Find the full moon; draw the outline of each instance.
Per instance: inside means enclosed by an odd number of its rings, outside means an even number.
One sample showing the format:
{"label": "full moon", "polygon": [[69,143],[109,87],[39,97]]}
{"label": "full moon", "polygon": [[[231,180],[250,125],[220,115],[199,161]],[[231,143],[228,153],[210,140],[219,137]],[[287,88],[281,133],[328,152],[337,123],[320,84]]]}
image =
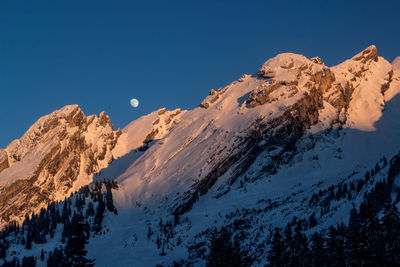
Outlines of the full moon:
{"label": "full moon", "polygon": [[139,103],[140,102],[136,99],[134,98],[130,100],[130,102],[131,106],[135,108],[138,107]]}

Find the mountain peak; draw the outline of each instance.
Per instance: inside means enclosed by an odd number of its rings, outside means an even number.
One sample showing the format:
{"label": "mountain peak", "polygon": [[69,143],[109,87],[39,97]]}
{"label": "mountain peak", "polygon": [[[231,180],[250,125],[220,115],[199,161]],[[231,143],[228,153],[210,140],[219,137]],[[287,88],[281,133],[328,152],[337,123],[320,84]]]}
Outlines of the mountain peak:
{"label": "mountain peak", "polygon": [[293,72],[298,69],[305,65],[314,63],[302,55],[291,53],[282,53],[266,61],[259,70],[258,75],[267,78],[277,78],[280,74]]}
{"label": "mountain peak", "polygon": [[362,63],[366,63],[372,61],[378,61],[378,56],[377,49],[375,45],[372,45],[367,48],[353,57],[352,59],[356,61],[361,61]]}
{"label": "mountain peak", "polygon": [[103,111],[99,116],[86,116],[78,105],[68,105],[38,119],[20,139],[15,140],[3,150],[0,150],[0,190],[6,190],[13,192],[0,199],[0,215],[4,219],[0,219],[0,226],[13,219],[21,221],[21,214],[36,212],[48,202],[60,200],[92,181],[92,175],[108,165],[112,159],[112,152],[121,133],[114,130],[109,118]]}
{"label": "mountain peak", "polygon": [[64,106],[60,109],[59,110],[60,112],[65,113],[69,113],[77,108],[81,109],[80,108],[78,104],[69,104],[71,105],[66,105]]}

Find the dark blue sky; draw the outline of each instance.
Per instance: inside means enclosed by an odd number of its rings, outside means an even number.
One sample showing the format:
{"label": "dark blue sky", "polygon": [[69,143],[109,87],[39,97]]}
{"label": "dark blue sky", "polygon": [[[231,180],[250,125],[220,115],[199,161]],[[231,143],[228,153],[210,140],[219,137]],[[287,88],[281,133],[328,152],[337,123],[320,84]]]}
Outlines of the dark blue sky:
{"label": "dark blue sky", "polygon": [[[20,137],[39,117],[68,104],[79,104],[86,114],[99,114],[103,109],[109,114],[114,125],[122,128],[131,121],[160,107],[190,109],[198,105],[211,89],[224,86],[246,73],[254,73],[264,61],[278,53],[285,52],[299,53],[308,57],[320,56],[328,66],[337,64],[373,43],[378,47],[378,53],[390,61],[400,54],[400,6],[399,1],[191,1],[4,1],[0,1],[0,147],[4,147],[12,140]],[[141,101],[138,109],[130,108],[129,101],[133,96]]]}

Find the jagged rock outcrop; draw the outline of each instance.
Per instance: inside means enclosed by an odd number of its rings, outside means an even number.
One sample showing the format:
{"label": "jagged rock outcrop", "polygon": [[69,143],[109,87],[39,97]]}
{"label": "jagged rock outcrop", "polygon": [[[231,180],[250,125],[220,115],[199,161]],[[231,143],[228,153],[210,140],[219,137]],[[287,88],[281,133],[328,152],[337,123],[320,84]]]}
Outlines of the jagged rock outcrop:
{"label": "jagged rock outcrop", "polygon": [[265,63],[258,73],[259,76],[268,79],[261,86],[253,90],[245,102],[250,109],[267,103],[270,104],[277,101],[281,101],[286,98],[290,98],[296,95],[300,91],[307,92],[313,88],[317,88],[323,95],[330,87],[335,80],[334,74],[322,63],[321,59],[312,58],[314,60],[309,60],[302,56],[288,53],[286,54],[281,54]]}
{"label": "jagged rock outcrop", "polygon": [[173,111],[168,111],[164,108],[162,109],[161,109],[157,112],[158,116],[158,118],[152,122],[153,128],[146,136],[143,142],[145,144],[150,142],[156,139],[160,138],[173,127],[174,123],[176,123],[176,118],[181,112],[180,108]]}
{"label": "jagged rock outcrop", "polygon": [[211,89],[209,94],[203,101],[200,105],[201,107],[206,109],[210,107],[211,104],[215,103],[228,88],[229,87],[224,87],[226,88],[220,88],[216,91],[213,89]]}
{"label": "jagged rock outcrop", "polygon": [[2,149],[0,149],[0,172],[9,167],[8,155],[6,151]]}
{"label": "jagged rock outcrop", "polygon": [[1,189],[0,200],[0,207],[1,225],[11,220],[21,221],[27,213],[36,212],[52,201],[60,201],[81,187],[91,182],[92,175],[108,165],[112,158],[112,152],[122,131],[114,131],[108,116],[103,111],[99,117],[93,115],[87,117],[77,105],[71,105],[63,108],[39,119],[20,139],[14,141],[4,150],[0,152],[1,171],[0,176]]}
{"label": "jagged rock outcrop", "polygon": [[371,46],[364,50],[362,52],[355,56],[353,58],[354,61],[359,61],[364,64],[365,64],[369,61],[378,61],[378,55],[376,47],[373,45],[371,45]]}

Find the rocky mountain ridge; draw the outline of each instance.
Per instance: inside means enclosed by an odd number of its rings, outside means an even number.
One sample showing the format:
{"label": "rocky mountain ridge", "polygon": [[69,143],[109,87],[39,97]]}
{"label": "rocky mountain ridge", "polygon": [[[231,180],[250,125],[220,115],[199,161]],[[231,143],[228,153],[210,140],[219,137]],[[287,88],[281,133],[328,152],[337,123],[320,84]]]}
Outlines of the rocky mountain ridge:
{"label": "rocky mountain ridge", "polygon": [[[48,115],[44,116],[34,123],[20,139],[15,140],[4,149],[0,149],[0,209],[1,225],[5,225],[11,221],[22,222],[26,214],[37,211],[54,201],[61,201],[77,190],[93,181],[93,175],[105,168],[111,163],[113,159],[133,150],[145,150],[150,142],[161,137],[172,127],[182,111],[178,109],[168,112],[165,108],[157,111],[144,118],[143,128],[137,133],[137,123],[132,123],[135,128],[135,143],[127,131],[115,130],[106,112],[101,112],[99,116],[95,115],[86,116],[78,105],[69,105]],[[126,139],[130,140],[128,148],[126,144]]]}
{"label": "rocky mountain ridge", "polygon": [[38,211],[52,201],[60,201],[83,186],[90,183],[92,174],[107,166],[111,159],[113,150],[121,133],[120,129],[115,132],[108,116],[103,112],[99,115],[86,116],[77,105],[71,105],[63,108],[39,119],[20,139],[14,141],[2,151],[2,169],[0,173],[1,190],[0,201],[0,212],[3,224],[12,220],[16,220],[20,222],[23,218],[22,214],[28,214]]}
{"label": "rocky mountain ridge", "polygon": [[[261,168],[268,173],[276,173],[279,165],[288,163],[298,151],[297,143],[304,135],[348,127],[370,130],[381,115],[384,103],[390,100],[399,89],[398,72],[395,78],[391,64],[377,55],[376,46],[371,46],[340,65],[330,68],[324,65],[321,59],[308,59],[303,56],[287,53],[279,55],[267,61],[255,76],[246,75],[229,85],[216,91],[212,90],[199,107],[182,115],[181,121],[157,146],[152,148],[125,173],[118,178],[122,186],[135,184],[128,198],[147,198],[145,191],[141,192],[141,187],[148,188],[147,183],[152,183],[156,192],[159,187],[163,191],[176,181],[180,185],[185,184],[185,192],[174,205],[172,213],[181,214],[189,210],[198,197],[205,194],[225,173],[229,173],[229,184],[233,184],[248,168],[262,152],[271,151],[264,159],[265,165]],[[189,152],[203,147],[197,152],[203,155],[194,162],[187,160]],[[179,168],[179,160],[191,163]],[[228,191],[228,184],[221,192]],[[125,195],[124,203],[130,203]]]}

